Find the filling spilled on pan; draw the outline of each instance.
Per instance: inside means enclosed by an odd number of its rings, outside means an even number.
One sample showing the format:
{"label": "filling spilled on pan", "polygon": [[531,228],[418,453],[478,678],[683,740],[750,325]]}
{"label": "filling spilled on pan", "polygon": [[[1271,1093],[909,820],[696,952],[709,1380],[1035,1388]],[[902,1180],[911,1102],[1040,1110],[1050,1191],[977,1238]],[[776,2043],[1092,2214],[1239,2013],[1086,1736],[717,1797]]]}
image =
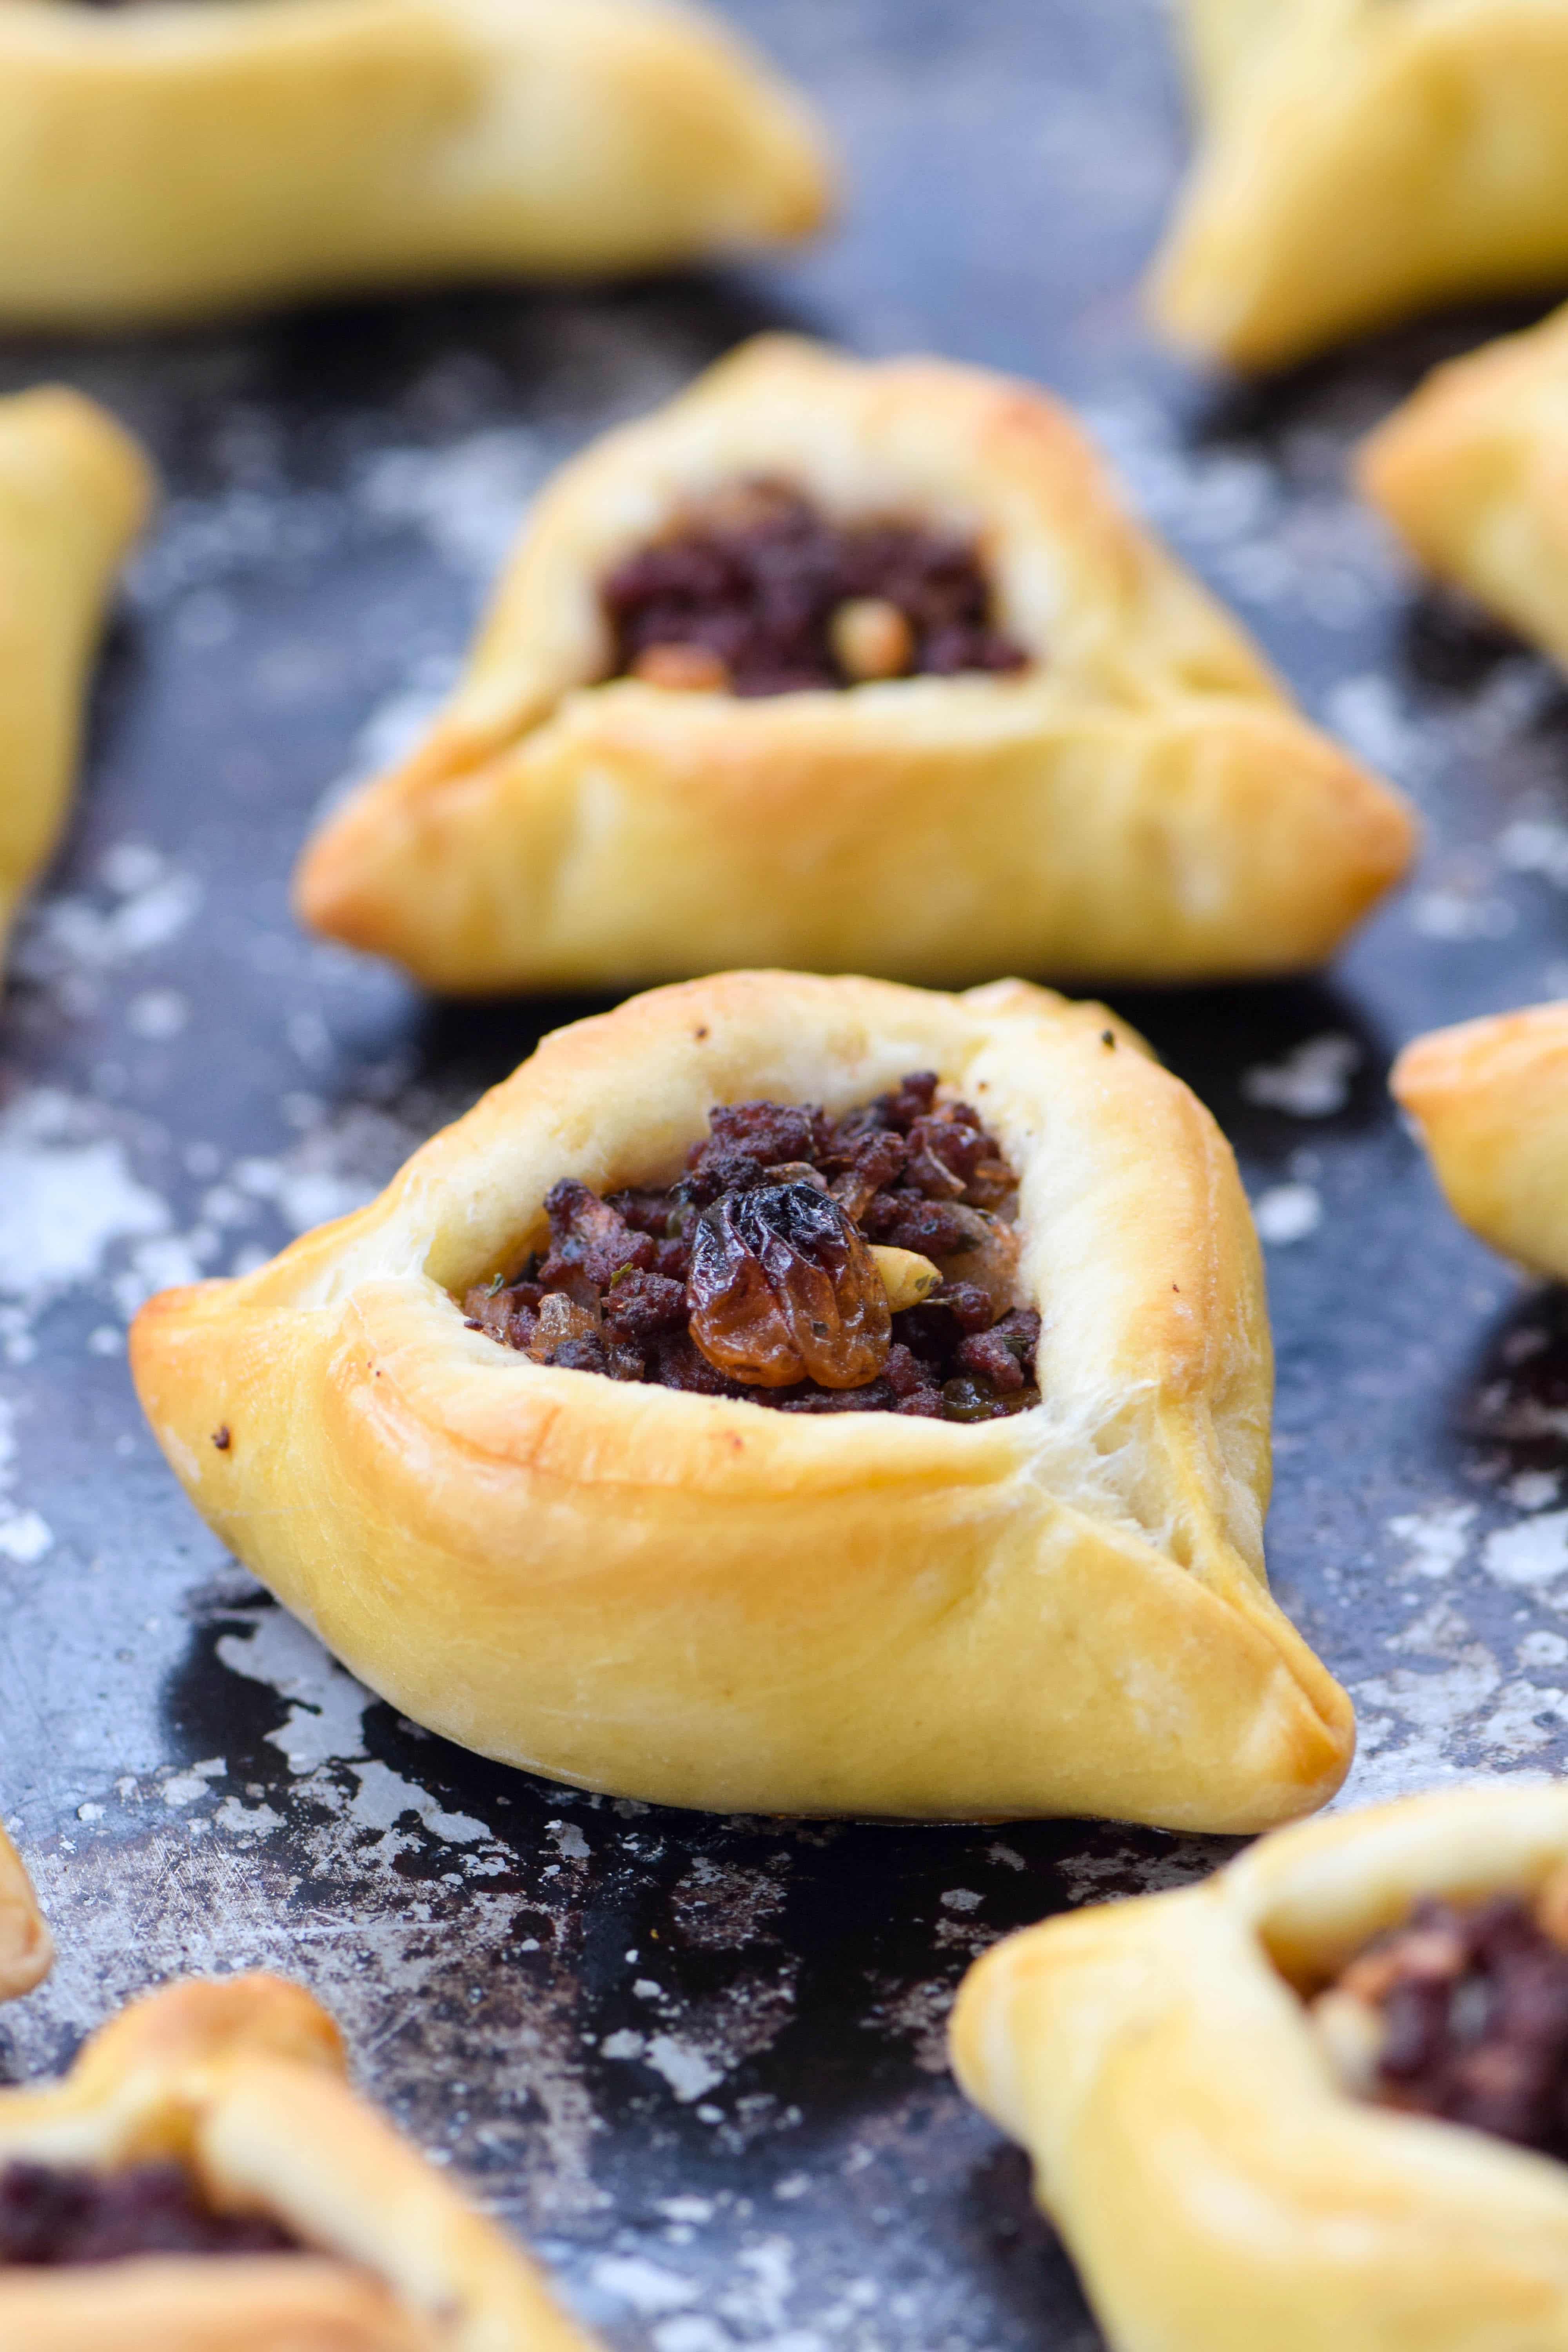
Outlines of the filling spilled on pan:
{"label": "filling spilled on pan", "polygon": [[1372,1941],[1313,2004],[1314,2025],[1338,2072],[1351,2088],[1381,2104],[1462,2124],[1562,2159],[1568,2158],[1568,1869],[1562,1869],[1531,1899],[1502,1895],[1468,1907],[1434,1900],[1417,1906],[1405,1923]]}
{"label": "filling spilled on pan", "polygon": [[613,673],[674,688],[757,698],[915,676],[1014,672],[1027,667],[1029,658],[995,622],[992,586],[974,547],[895,520],[837,525],[786,484],[762,479],[741,484],[686,512],[669,534],[625,561],[601,584],[602,600],[616,637]]}
{"label": "filling spilled on pan", "polygon": [[134,2255],[190,2256],[248,2255],[301,2251],[300,2242],[274,2221],[259,2213],[220,2212],[210,2205],[184,2167],[170,2161],[144,2162],[104,2172],[15,2159],[0,2169],[0,2267],[78,2265],[117,2261]]}
{"label": "filling spilled on pan", "polygon": [[964,1422],[1000,1418],[1035,1405],[1039,1315],[1016,1305],[1017,1175],[970,1106],[940,1097],[935,1074],[918,1071],[873,1101],[836,1119],[816,1108],[762,1100],[716,1107],[677,1184],[599,1195],[570,1178],[548,1194],[549,1247],[467,1292],[461,1305],[470,1326],[537,1362],[795,1412],[879,1411]]}

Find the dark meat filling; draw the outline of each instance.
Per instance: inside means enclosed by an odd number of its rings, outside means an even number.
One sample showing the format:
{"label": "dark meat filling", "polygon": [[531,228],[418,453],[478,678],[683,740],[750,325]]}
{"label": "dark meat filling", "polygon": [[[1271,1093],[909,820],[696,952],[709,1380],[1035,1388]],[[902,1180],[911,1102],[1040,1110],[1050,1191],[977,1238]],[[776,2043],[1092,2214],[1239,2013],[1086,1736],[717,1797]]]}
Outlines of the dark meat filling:
{"label": "dark meat filling", "polygon": [[1370,1946],[1348,1969],[1336,1990],[1370,2009],[1376,2021],[1373,2095],[1387,2104],[1470,2126],[1562,2159],[1568,2157],[1568,1950],[1557,1936],[1563,1910],[1503,1895],[1464,1911],[1440,1901],[1423,1904],[1405,1926]]}
{"label": "dark meat filling", "polygon": [[[512,1276],[470,1288],[462,1304],[471,1326],[544,1363],[797,1412],[883,1411],[962,1421],[994,1419],[1038,1402],[1033,1374],[1041,1318],[1010,1305],[1018,1249],[1011,1222],[1017,1178],[970,1107],[936,1100],[937,1078],[928,1071],[837,1120],[814,1108],[758,1101],[713,1108],[709,1137],[689,1152],[686,1176],[670,1189],[631,1189],[602,1199],[576,1180],[563,1180],[546,1198],[551,1243]],[[893,1313],[872,1249],[879,1244],[930,1259],[943,1278],[923,1301]]]}
{"label": "dark meat filling", "polygon": [[761,697],[911,675],[1016,671],[1027,666],[1027,656],[994,624],[990,585],[973,548],[895,520],[837,527],[786,485],[760,482],[742,485],[689,516],[682,529],[621,563],[603,583],[601,594],[616,636],[615,676],[634,673],[655,683]]}
{"label": "dark meat filling", "polygon": [[221,2213],[208,2205],[186,2170],[175,2162],[149,2162],[105,2172],[14,2160],[0,2171],[0,2265],[75,2265],[115,2261],[136,2255],[244,2255],[300,2250],[299,2242],[271,2221],[257,2214]]}

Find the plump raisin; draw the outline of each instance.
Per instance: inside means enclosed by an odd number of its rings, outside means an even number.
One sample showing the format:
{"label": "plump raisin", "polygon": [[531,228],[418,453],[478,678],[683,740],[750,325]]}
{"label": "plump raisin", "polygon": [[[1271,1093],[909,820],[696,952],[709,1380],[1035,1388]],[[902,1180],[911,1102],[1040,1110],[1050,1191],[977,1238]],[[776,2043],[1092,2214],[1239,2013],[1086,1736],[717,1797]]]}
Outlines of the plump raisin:
{"label": "plump raisin", "polygon": [[789,1182],[726,1195],[699,1221],[687,1293],[692,1337],[707,1359],[730,1375],[763,1388],[784,1387],[808,1377],[830,1391],[858,1388],[880,1373],[890,1345],[890,1312],[876,1264],[857,1227],[830,1196],[804,1182]]}

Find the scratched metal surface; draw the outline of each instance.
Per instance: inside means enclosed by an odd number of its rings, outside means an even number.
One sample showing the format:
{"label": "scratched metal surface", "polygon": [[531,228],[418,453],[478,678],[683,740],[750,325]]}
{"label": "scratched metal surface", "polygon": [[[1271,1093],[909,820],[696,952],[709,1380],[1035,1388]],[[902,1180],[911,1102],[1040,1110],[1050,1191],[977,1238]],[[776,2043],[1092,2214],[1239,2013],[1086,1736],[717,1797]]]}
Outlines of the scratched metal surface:
{"label": "scratched metal surface", "polygon": [[1184,377],[1147,347],[1130,290],[1171,190],[1184,140],[1161,13],[1143,0],[751,0],[735,9],[819,94],[849,154],[856,206],[845,235],[797,266],[606,293],[477,296],[374,306],[166,341],[0,350],[0,385],[59,373],[104,397],[153,442],[171,490],[104,659],[88,774],[70,842],[23,936],[0,1029],[0,1792],[46,1894],[61,1950],[53,1981],[0,2019],[0,2076],[52,2066],[121,1997],[175,1970],[269,1964],[302,1976],[342,2016],[371,2089],[545,2252],[574,2305],[626,2348],[1088,2352],[1099,2341],[1061,2252],[1028,2208],[1022,2163],[961,2105],[942,2067],[941,2020],[967,1958],[1002,1930],[1083,1898],[1177,1882],[1213,1864],[1220,1846],[1072,1824],[942,1832],[681,1817],[565,1793],[478,1762],[397,1720],[265,1601],[189,1514],[140,1424],[123,1363],[124,1321],[152,1288],[244,1264],[364,1195],[568,1007],[442,1009],[289,926],[285,877],[322,794],[398,744],[447,681],[526,496],[554,460],[764,322],[798,323],[872,352],[930,345],[1040,376],[1081,402],[1150,515],[1254,625],[1310,707],[1417,795],[1431,830],[1418,881],[1318,983],[1143,999],[1129,1005],[1237,1141],[1268,1244],[1281,1377],[1271,1564],[1283,1596],[1360,1703],[1359,1793],[1558,1765],[1568,1713],[1568,1314],[1494,1264],[1447,1221],[1382,1090],[1391,1049],[1423,1025],[1568,988],[1568,704],[1543,664],[1415,590],[1342,484],[1346,446],[1433,361],[1499,320],[1441,320],[1245,394]]}

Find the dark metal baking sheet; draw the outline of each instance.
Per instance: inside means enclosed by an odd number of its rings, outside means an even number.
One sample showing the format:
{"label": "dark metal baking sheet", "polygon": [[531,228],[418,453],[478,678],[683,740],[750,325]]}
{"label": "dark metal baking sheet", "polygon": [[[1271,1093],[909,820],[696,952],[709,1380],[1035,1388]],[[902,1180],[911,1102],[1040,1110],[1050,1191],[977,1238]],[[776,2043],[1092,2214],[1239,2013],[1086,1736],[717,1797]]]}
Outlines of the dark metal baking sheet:
{"label": "dark metal baking sheet", "polygon": [[665,2352],[989,2352],[1099,2342],[1063,2255],[1028,2207],[1023,2162],[962,2106],[942,2067],[942,2016],[971,1953],[1043,1911],[1203,1872],[1222,1845],[1076,1824],[941,1831],[716,1821],[568,1794],[470,1759],[374,1703],[237,1570],[185,1507],[138,1420],[123,1361],[126,1315],[154,1286],[243,1264],[364,1193],[575,1005],[437,1008],[381,970],[297,934],[284,896],[294,848],[326,791],[405,739],[451,672],[523,500],[553,461],[763,324],[798,324],[872,353],[930,346],[1037,376],[1081,403],[1150,515],[1253,625],[1311,709],[1415,793],[1430,828],[1418,879],[1321,982],[1129,1000],[1126,1005],[1235,1138],[1266,1236],[1279,1361],[1278,1496],[1268,1536],[1279,1590],[1360,1704],[1359,1796],[1468,1773],[1558,1769],[1568,1714],[1568,1320],[1554,1296],[1527,1291],[1450,1223],[1383,1092],[1390,1050],[1426,1024],[1568,989],[1568,703],[1542,662],[1415,588],[1342,484],[1346,447],[1431,362],[1508,321],[1501,313],[1437,320],[1247,393],[1185,377],[1146,343],[1131,289],[1172,189],[1184,140],[1163,12],[1148,0],[750,0],[733,10],[818,93],[849,155],[855,206],[841,237],[790,267],[607,290],[471,294],[322,311],[159,341],[0,346],[0,386],[62,374],[109,401],[158,451],[170,492],[103,661],[87,776],[69,844],[21,939],[0,1033],[0,1790],[45,1893],[61,1949],[53,1980],[0,2019],[0,2075],[51,2067],[122,1996],[178,1970],[279,1966],[313,1984],[342,2018],[369,2087],[546,2252],[572,2301],[617,2344]]}

